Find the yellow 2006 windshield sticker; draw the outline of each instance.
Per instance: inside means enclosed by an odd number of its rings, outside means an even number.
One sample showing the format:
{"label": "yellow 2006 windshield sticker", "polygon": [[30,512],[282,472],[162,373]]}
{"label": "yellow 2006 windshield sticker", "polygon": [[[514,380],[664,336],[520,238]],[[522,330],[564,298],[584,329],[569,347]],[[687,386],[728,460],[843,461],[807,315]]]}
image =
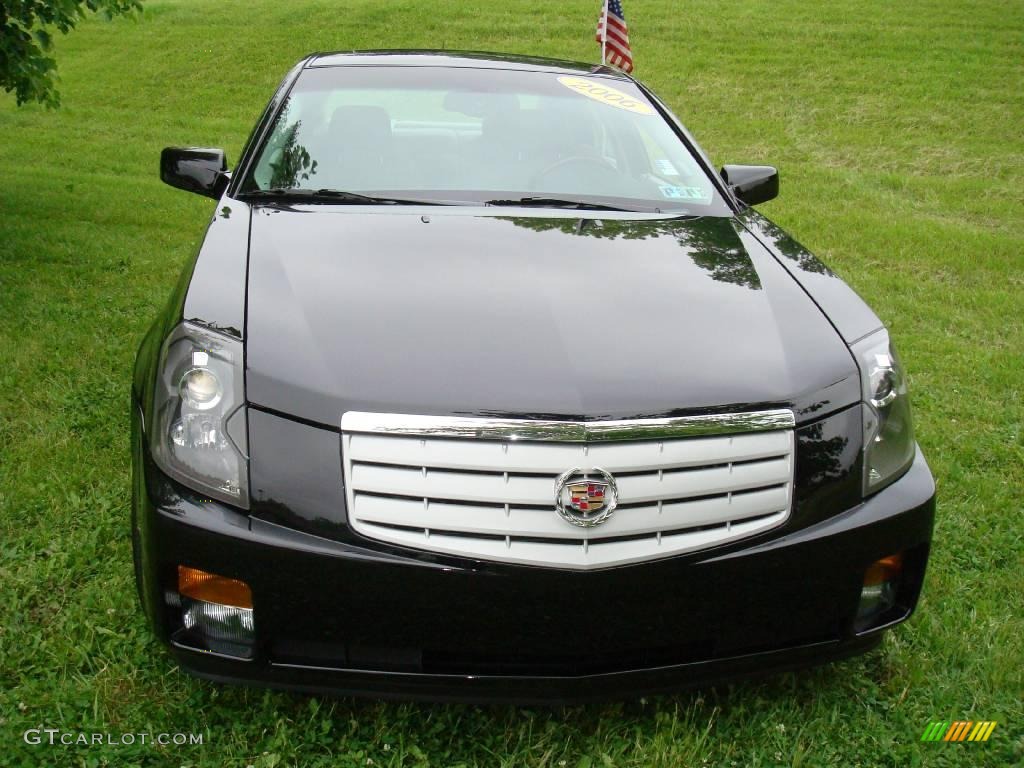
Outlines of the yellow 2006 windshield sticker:
{"label": "yellow 2006 windshield sticker", "polygon": [[651,107],[638,99],[604,84],[600,81],[594,79],[568,76],[560,76],[557,81],[574,91],[604,104],[635,113],[645,115],[656,115],[655,110]]}

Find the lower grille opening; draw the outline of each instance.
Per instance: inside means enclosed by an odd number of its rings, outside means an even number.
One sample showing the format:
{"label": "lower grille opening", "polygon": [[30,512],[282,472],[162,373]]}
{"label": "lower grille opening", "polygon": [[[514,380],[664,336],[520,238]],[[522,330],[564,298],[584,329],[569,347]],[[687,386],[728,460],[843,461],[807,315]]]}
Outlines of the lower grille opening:
{"label": "lower grille opening", "polygon": [[595,653],[582,651],[577,654],[537,654],[519,653],[497,654],[455,652],[436,650],[423,652],[423,672],[441,674],[458,674],[582,676],[680,664],[711,658],[714,654],[714,644],[708,640],[676,646],[620,652]]}
{"label": "lower grille opening", "polygon": [[376,671],[450,675],[537,676],[569,677],[605,674],[719,660],[724,658],[776,651],[799,646],[838,641],[840,634],[837,630],[789,637],[772,644],[729,641],[721,643],[712,638],[666,646],[608,651],[581,650],[577,653],[557,652],[543,653],[454,650],[444,649],[392,648],[339,644],[292,642],[274,645],[273,663],[327,669],[362,669]]}

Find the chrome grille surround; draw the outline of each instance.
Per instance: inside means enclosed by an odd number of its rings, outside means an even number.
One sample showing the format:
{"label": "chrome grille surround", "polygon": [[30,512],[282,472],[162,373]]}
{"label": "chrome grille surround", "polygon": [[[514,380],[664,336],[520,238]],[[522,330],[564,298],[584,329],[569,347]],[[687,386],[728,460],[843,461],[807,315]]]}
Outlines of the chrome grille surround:
{"label": "chrome grille surround", "polygon": [[[452,417],[346,412],[341,419],[343,465],[349,521],[355,531],[369,538],[401,546],[475,559],[560,568],[591,569],[644,561],[712,547],[776,528],[788,518],[792,501],[794,462],[794,417],[790,410],[779,410],[660,419],[580,422]],[[555,481],[567,468],[600,466],[613,473],[619,489],[618,511],[600,526],[576,528],[558,515],[551,502]]]}

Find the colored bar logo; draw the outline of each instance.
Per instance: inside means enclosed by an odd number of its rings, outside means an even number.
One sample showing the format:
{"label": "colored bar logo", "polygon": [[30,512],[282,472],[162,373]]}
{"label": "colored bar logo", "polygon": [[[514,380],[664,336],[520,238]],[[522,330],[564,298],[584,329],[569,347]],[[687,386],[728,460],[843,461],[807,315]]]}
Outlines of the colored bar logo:
{"label": "colored bar logo", "polygon": [[987,741],[997,725],[996,721],[936,721],[931,721],[925,729],[920,741],[934,742],[938,741],[951,742],[960,742],[967,741],[976,742]]}

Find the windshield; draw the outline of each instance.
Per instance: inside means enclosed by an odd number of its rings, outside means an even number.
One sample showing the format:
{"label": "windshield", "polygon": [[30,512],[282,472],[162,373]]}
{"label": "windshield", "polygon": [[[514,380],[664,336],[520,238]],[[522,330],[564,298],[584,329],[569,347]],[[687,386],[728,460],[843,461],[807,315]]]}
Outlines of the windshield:
{"label": "windshield", "polygon": [[620,79],[530,71],[429,67],[341,67],[305,69],[292,89],[241,188],[244,193],[265,190],[337,190],[371,196],[417,200],[512,205],[522,201],[555,207],[575,201],[628,209],[719,215],[729,213],[712,183],[674,131],[633,83]]}

